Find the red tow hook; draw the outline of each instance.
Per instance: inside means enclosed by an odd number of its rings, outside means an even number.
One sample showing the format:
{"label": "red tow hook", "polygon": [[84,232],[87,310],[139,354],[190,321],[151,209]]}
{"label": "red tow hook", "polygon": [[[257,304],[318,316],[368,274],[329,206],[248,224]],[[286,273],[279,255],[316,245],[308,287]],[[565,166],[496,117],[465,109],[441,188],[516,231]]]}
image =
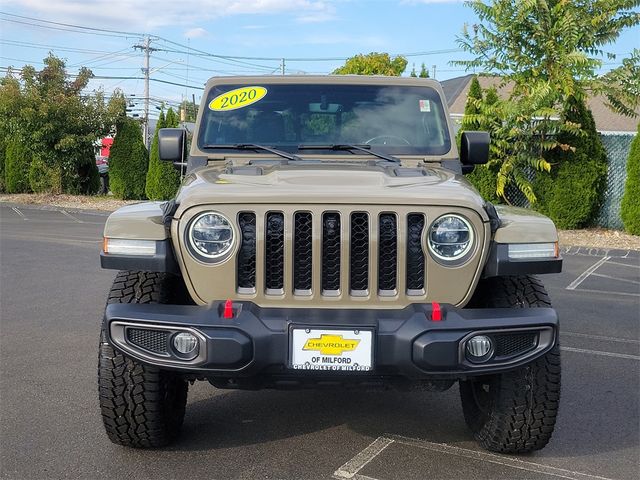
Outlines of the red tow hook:
{"label": "red tow hook", "polygon": [[223,314],[223,318],[228,319],[232,319],[234,315],[233,314],[233,303],[231,299],[229,299],[224,303]]}
{"label": "red tow hook", "polygon": [[432,302],[432,309],[431,320],[434,321],[441,321],[442,319],[442,311],[439,303],[435,302]]}

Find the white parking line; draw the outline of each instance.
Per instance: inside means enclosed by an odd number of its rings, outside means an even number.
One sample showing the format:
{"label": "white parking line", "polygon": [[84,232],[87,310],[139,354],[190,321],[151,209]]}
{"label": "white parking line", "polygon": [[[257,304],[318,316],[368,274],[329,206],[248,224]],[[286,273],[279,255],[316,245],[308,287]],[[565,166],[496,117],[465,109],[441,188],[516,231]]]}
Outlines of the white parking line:
{"label": "white parking line", "polygon": [[586,293],[592,293],[609,295],[632,296],[636,297],[640,297],[639,293],[622,292],[612,291],[601,290],[587,289],[582,288],[575,290],[575,292]]}
{"label": "white parking line", "polygon": [[604,278],[613,280],[618,281],[635,284],[640,285],[640,281],[625,279],[615,277],[608,275],[596,273],[592,273],[591,276],[596,277]]}
{"label": "white parking line", "polygon": [[394,435],[390,435],[389,438],[397,443],[442,453],[454,455],[509,467],[536,473],[559,477],[574,480],[588,479],[601,480],[611,480],[609,478],[545,465],[521,460],[517,458],[509,456],[504,456],[481,451],[472,450],[447,444],[436,443],[399,436]]}
{"label": "white parking line", "polygon": [[625,354],[603,351],[599,351],[587,349],[582,349],[570,347],[560,347],[560,350],[565,351],[603,356],[619,358],[635,360],[640,362],[640,356]]}
{"label": "white parking line", "polygon": [[72,215],[66,211],[61,209],[60,212],[61,213],[74,221],[78,223],[84,223],[83,221]]}
{"label": "white parking line", "polygon": [[344,464],[334,472],[333,477],[338,479],[375,480],[368,477],[358,474],[359,471],[395,441],[385,437],[378,437],[376,440],[350,460]]}
{"label": "white parking line", "polygon": [[561,331],[561,336],[569,336],[587,338],[598,340],[610,341],[615,342],[640,344],[640,340],[626,339],[621,338],[617,337],[611,337],[607,336],[595,335],[572,332]]}
{"label": "white parking line", "polygon": [[569,285],[565,288],[568,290],[574,290],[590,275],[598,269],[602,265],[608,261],[612,257],[605,256],[593,265],[586,270],[577,278]]}
{"label": "white parking line", "polygon": [[17,208],[15,207],[11,207],[12,210],[17,214],[24,220],[28,220],[24,214]]}
{"label": "white parking line", "polygon": [[620,266],[635,268],[640,269],[640,264],[629,264],[613,261],[611,260],[607,263],[610,264]]}

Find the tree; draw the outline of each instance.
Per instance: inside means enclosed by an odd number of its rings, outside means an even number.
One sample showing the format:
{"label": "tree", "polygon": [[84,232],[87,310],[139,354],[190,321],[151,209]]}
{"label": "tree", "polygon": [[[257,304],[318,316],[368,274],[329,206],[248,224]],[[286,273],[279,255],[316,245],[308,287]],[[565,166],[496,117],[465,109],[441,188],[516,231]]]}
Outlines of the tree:
{"label": "tree", "polygon": [[187,100],[183,100],[179,106],[178,110],[180,117],[180,121],[189,122],[195,122],[197,117],[198,109],[197,105],[192,102]]}
{"label": "tree", "polygon": [[640,125],[639,123],[637,133],[632,143],[627,163],[627,177],[625,187],[625,191],[621,205],[621,215],[624,225],[626,231],[634,235],[640,235]]}
{"label": "tree", "polygon": [[29,157],[36,156],[49,167],[49,173],[60,177],[52,180],[52,185],[60,185],[66,193],[95,193],[99,184],[99,177],[95,163],[95,141],[110,132],[115,121],[114,113],[118,98],[107,103],[101,90],[87,95],[85,91],[92,74],[90,70],[82,67],[78,74],[72,77],[67,74],[64,61],[51,54],[44,59],[44,67],[39,72],[31,66],[21,68],[19,79],[10,68],[0,85],[0,138],[19,138],[30,153]]}
{"label": "tree", "polygon": [[120,119],[116,127],[117,132],[110,150],[109,168],[110,186],[112,191],[116,197],[124,199],[145,199],[145,185],[148,166],[148,153],[144,144],[139,123],[131,118],[125,117]]}
{"label": "tree", "polygon": [[417,78],[417,74],[415,68],[415,64],[413,64],[412,67],[412,69],[410,73],[410,77],[412,77]]}
{"label": "tree", "polygon": [[422,63],[421,66],[421,70],[419,74],[419,77],[422,78],[429,78],[429,74],[424,63]]}
{"label": "tree", "polygon": [[405,70],[408,62],[406,58],[401,56],[392,57],[387,53],[381,53],[374,52],[367,54],[359,54],[346,60],[345,64],[332,72],[336,74],[379,75],[396,76],[400,76]]}
{"label": "tree", "polygon": [[564,121],[581,125],[581,130],[576,133],[564,133],[559,135],[559,142],[573,146],[564,150],[556,149],[548,153],[547,158],[554,166],[549,175],[537,175],[533,186],[541,199],[534,206],[539,211],[549,216],[559,228],[568,229],[582,228],[590,225],[599,212],[606,184],[607,172],[607,163],[606,152],[597,132],[592,114],[583,101],[573,98],[563,114]]}
{"label": "tree", "polygon": [[488,2],[477,0],[468,3],[481,21],[473,27],[473,34],[466,27],[458,40],[461,47],[476,57],[471,60],[452,62],[458,65],[500,74],[504,83],[510,82],[513,88],[509,98],[497,102],[494,107],[502,121],[491,134],[501,145],[501,164],[497,174],[497,192],[503,199],[508,185],[515,184],[533,204],[537,199],[530,181],[535,171],[550,172],[551,164],[544,158],[553,150],[571,151],[572,146],[558,140],[563,134],[574,139],[581,126],[566,120],[570,117],[562,112],[573,101],[583,101],[588,87],[610,91],[621,87],[614,84],[606,85],[595,74],[603,62],[597,57],[603,53],[601,48],[616,39],[624,29],[640,23],[640,13],[631,10],[640,3],[636,0],[546,0],[515,2],[508,0]]}
{"label": "tree", "polygon": [[146,188],[147,197],[152,200],[166,200],[174,197],[180,184],[180,175],[172,163],[161,161],[159,157],[158,146],[158,132],[160,128],[168,127],[173,128],[178,127],[179,123],[175,112],[170,108],[167,113],[166,119],[162,111],[158,121],[151,149]]}

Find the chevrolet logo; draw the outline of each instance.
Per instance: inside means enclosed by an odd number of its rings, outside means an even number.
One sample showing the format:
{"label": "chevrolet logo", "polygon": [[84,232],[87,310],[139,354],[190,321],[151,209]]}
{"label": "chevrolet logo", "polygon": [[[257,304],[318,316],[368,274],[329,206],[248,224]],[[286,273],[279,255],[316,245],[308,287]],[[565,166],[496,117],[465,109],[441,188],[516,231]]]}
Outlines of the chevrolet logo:
{"label": "chevrolet logo", "polygon": [[352,339],[344,339],[342,335],[331,335],[323,334],[318,338],[311,338],[307,340],[302,350],[308,350],[319,351],[321,355],[342,355],[343,353],[355,350],[360,342],[360,340]]}

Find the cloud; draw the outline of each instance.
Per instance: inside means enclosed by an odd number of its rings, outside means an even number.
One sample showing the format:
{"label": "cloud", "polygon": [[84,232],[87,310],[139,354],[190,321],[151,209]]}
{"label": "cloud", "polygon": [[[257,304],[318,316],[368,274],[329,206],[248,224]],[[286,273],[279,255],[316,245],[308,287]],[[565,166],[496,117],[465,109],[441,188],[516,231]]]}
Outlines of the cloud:
{"label": "cloud", "polygon": [[209,32],[203,28],[199,27],[194,27],[196,28],[191,28],[185,31],[184,33],[184,37],[189,38],[197,38],[204,37],[209,35]]}
{"label": "cloud", "polygon": [[194,0],[187,2],[172,0],[55,0],[3,0],[3,5],[18,7],[19,13],[62,22],[123,30],[151,31],[170,26],[185,26],[237,15],[278,15],[287,14],[302,22],[307,22],[313,19],[324,21],[333,17],[335,10],[333,3],[337,0]]}

